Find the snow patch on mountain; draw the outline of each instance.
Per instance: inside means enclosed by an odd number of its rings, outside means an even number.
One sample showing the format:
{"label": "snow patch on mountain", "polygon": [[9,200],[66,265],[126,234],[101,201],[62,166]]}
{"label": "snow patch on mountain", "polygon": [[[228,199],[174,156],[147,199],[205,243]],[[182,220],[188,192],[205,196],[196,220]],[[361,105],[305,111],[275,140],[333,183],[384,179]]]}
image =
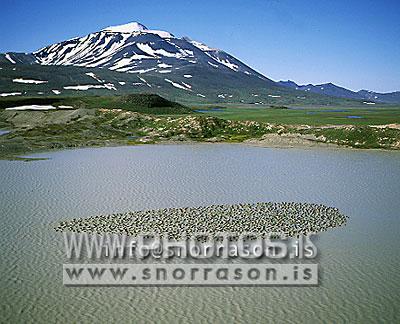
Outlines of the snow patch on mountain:
{"label": "snow patch on mountain", "polygon": [[21,95],[23,94],[20,92],[14,92],[12,93],[0,93],[0,97],[14,96]]}
{"label": "snow patch on mountain", "polygon": [[188,54],[180,49],[176,52],[175,53],[167,51],[164,49],[153,49],[149,44],[145,43],[137,43],[136,46],[145,53],[152,57],[158,57],[162,56],[174,58],[181,58],[188,55]]}
{"label": "snow patch on mountain", "polygon": [[23,106],[19,106],[6,108],[5,110],[53,110],[57,108],[51,105],[25,105]]}
{"label": "snow patch on mountain", "polygon": [[189,91],[191,91],[190,88],[186,87],[188,86],[182,85],[180,84],[168,79],[164,79],[165,81],[169,83],[173,86],[177,88]]}
{"label": "snow patch on mountain", "polygon": [[31,84],[41,84],[49,82],[47,81],[37,80],[29,79],[17,78],[12,80],[14,83],[18,83]]}
{"label": "snow patch on mountain", "polygon": [[108,84],[98,85],[85,85],[67,86],[62,87],[66,90],[72,90],[85,91],[91,89],[102,89],[102,88],[110,90],[116,90],[115,86],[111,83],[106,83]]}
{"label": "snow patch on mountain", "polygon": [[193,45],[199,49],[203,51],[214,51],[217,49],[214,49],[203,43],[196,41],[192,40],[188,41]]}
{"label": "snow patch on mountain", "polygon": [[130,70],[126,72],[130,73],[136,73],[143,74],[157,69],[155,68],[149,68],[151,69],[147,69],[135,70],[132,71]]}
{"label": "snow patch on mountain", "polygon": [[168,64],[162,63],[161,63],[157,65],[158,67],[163,68],[170,68],[173,66]]}
{"label": "snow patch on mountain", "polygon": [[102,80],[96,75],[92,72],[87,72],[89,73],[84,73],[87,75],[91,77],[100,83],[102,83],[105,81],[103,80]]}
{"label": "snow patch on mountain", "polygon": [[17,64],[16,63],[11,57],[8,53],[6,55],[5,53],[5,58],[13,64]]}
{"label": "snow patch on mountain", "polygon": [[120,33],[130,33],[139,32],[145,30],[147,30],[147,27],[137,22],[133,22],[129,23],[115,26],[110,26],[103,29],[102,31],[106,31]]}
{"label": "snow patch on mountain", "polygon": [[[239,67],[235,64],[231,62],[227,59],[224,59],[219,57],[217,52],[213,53],[213,55],[210,55],[212,54],[206,52],[205,54],[211,58],[212,59],[219,63],[224,65],[234,71],[237,72]],[[208,63],[212,65],[210,62]]]}
{"label": "snow patch on mountain", "polygon": [[184,82],[181,82],[186,88],[191,89],[192,87],[192,86]]}
{"label": "snow patch on mountain", "polygon": [[146,33],[155,34],[161,37],[162,38],[171,38],[174,36],[170,33],[165,31],[157,30],[151,30],[147,29],[147,27],[137,22],[132,22],[126,24],[106,27],[102,30],[103,32],[120,33],[125,33],[129,34],[138,33]]}
{"label": "snow patch on mountain", "polygon": [[153,86],[147,82],[144,78],[140,77],[138,77],[141,81],[149,87],[151,88]]}
{"label": "snow patch on mountain", "polygon": [[235,64],[230,62],[229,60],[225,60],[217,58],[215,59],[220,63],[237,72],[238,70],[238,65]]}

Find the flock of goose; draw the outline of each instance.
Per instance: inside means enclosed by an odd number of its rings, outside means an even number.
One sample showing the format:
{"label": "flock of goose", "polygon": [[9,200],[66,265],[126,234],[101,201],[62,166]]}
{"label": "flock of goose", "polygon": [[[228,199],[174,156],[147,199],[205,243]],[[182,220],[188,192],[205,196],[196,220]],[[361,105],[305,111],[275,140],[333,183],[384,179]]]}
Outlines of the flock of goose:
{"label": "flock of goose", "polygon": [[260,203],[225,205],[214,205],[202,207],[171,208],[101,215],[87,218],[79,218],[61,222],[54,228],[58,231],[97,233],[110,233],[123,234],[135,237],[149,233],[165,235],[170,239],[180,240],[184,237],[191,237],[195,234],[206,233],[210,236],[220,233],[233,233],[237,234],[250,233],[260,236],[265,236],[272,232],[279,233],[292,237],[325,231],[330,228],[337,227],[346,224],[347,218],[336,208],[318,204],[291,202],[262,202]]}

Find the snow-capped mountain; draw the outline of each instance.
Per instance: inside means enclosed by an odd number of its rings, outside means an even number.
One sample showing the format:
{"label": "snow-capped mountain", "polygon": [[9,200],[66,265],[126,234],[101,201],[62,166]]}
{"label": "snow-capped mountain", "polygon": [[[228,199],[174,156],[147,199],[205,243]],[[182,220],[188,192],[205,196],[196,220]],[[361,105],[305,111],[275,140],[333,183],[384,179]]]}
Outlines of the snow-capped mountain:
{"label": "snow-capped mountain", "polygon": [[[166,31],[149,29],[137,21],[128,24],[107,27],[82,37],[78,37],[47,46],[32,53],[11,53],[0,54],[0,65],[5,64],[4,70],[9,69],[9,73],[15,77],[4,81],[6,90],[14,89],[14,93],[22,93],[26,95],[33,95],[37,94],[32,87],[14,87],[14,78],[37,79],[38,75],[47,82],[36,92],[42,94],[55,94],[70,94],[74,91],[88,91],[97,93],[101,91],[146,92],[152,91],[174,99],[185,92],[184,96],[190,96],[202,101],[221,102],[230,101],[239,102],[244,101],[265,103],[261,100],[254,100],[253,94],[262,98],[271,100],[272,96],[280,97],[280,94],[288,91],[224,51],[211,47],[187,37],[179,38]],[[75,71],[73,75],[61,67],[82,68]],[[34,75],[24,72],[35,70]],[[26,74],[14,72],[18,69]],[[49,66],[42,69],[37,66]],[[55,71],[50,74],[43,71]]]}
{"label": "snow-capped mountain", "polygon": [[335,85],[299,86],[294,83],[277,83],[262,75],[228,53],[187,37],[180,38],[167,31],[149,29],[137,21],[122,25],[110,26],[82,37],[77,37],[47,46],[32,53],[0,53],[0,97],[19,95],[31,96],[58,95],[74,95],[86,91],[93,94],[148,92],[156,93],[172,100],[182,100],[192,102],[235,102],[257,104],[303,104],[307,102],[326,104],[337,103],[335,99],[324,95],[355,99],[366,98],[341,87],[342,92],[334,91]]}
{"label": "snow-capped mountain", "polygon": [[238,60],[223,51],[211,48],[199,42],[193,41],[187,38],[177,38],[169,32],[157,30],[150,30],[138,22],[134,22],[123,25],[108,27],[83,37],[75,38],[45,47],[32,54],[40,65],[71,65],[92,68],[107,68],[116,72],[136,73],[143,74],[147,72],[157,70],[161,73],[168,73],[168,70],[193,65],[201,65],[216,69],[229,70],[266,79]]}

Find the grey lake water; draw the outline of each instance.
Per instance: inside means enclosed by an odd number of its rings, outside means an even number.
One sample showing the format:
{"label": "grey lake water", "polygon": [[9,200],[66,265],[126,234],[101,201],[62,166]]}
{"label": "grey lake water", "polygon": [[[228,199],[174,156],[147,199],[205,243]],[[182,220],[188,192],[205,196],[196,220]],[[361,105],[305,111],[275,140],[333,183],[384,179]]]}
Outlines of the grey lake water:
{"label": "grey lake water", "polygon": [[[75,322],[97,322],[230,323],[399,323],[400,287],[400,152],[359,151],[345,150],[271,149],[237,145],[211,145],[149,145],[145,146],[70,150],[37,155],[51,159],[31,162],[0,161],[0,237],[1,241],[0,322],[26,323]],[[52,229],[57,220],[133,210],[260,201],[291,201],[320,203],[337,207],[350,218],[346,226],[320,234],[316,243],[321,256],[319,261],[321,272],[320,285],[316,287],[67,287],[62,285],[62,265],[64,258],[62,235]]]}

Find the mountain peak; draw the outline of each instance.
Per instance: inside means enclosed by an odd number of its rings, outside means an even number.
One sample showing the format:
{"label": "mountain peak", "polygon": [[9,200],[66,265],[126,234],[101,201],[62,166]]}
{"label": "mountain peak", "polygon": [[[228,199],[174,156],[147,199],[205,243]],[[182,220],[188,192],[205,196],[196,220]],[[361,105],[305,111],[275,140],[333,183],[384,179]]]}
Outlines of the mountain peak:
{"label": "mountain peak", "polygon": [[292,80],[287,79],[289,80],[285,81],[280,81],[278,82],[284,85],[297,87],[298,85],[297,83]]}
{"label": "mountain peak", "polygon": [[142,31],[147,30],[147,27],[138,22],[130,22],[130,23],[114,26],[110,26],[106,28],[105,27],[102,31],[116,32],[123,33],[131,33],[138,32]]}
{"label": "mountain peak", "polygon": [[156,30],[150,30],[145,26],[142,24],[138,22],[130,22],[130,23],[119,25],[114,26],[110,26],[101,30],[103,32],[124,33],[126,34],[141,33],[155,34],[161,37],[162,38],[170,38],[174,37],[174,35],[166,31]]}

